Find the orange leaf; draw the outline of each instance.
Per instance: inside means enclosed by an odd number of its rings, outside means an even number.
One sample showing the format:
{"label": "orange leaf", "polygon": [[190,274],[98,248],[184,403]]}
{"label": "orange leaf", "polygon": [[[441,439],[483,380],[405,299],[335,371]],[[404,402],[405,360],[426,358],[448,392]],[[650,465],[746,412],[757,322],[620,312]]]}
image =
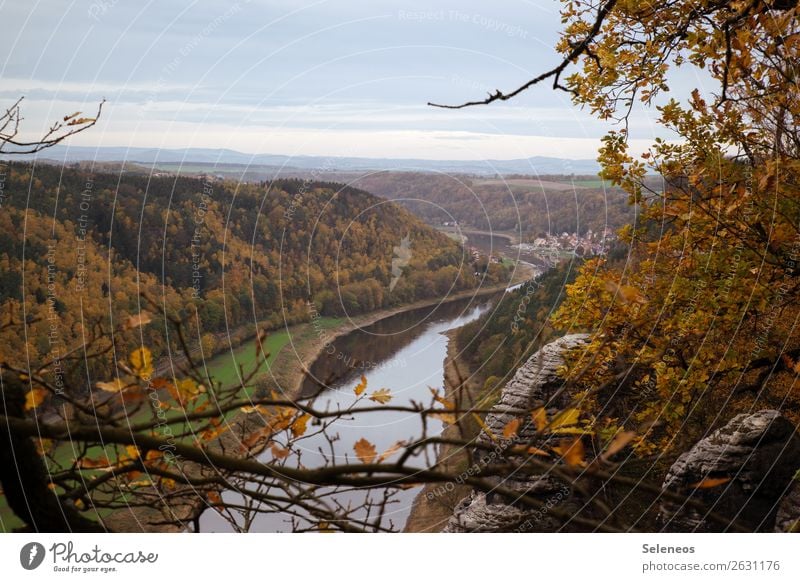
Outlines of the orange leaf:
{"label": "orange leaf", "polygon": [[731,481],[731,477],[727,477],[715,478],[707,477],[696,483],[690,485],[690,487],[700,489],[704,489],[713,488]]}
{"label": "orange leaf", "polygon": [[429,387],[429,389],[433,395],[434,401],[438,402],[448,409],[455,409],[455,403],[447,399],[440,396],[438,390]]}
{"label": "orange leaf", "polygon": [[367,381],[366,377],[362,374],[360,383],[354,388],[354,392],[356,396],[359,396],[366,390],[367,386]]}
{"label": "orange leaf", "polygon": [[542,407],[532,410],[531,416],[534,423],[538,432],[540,432],[544,430],[548,423],[546,410]]}
{"label": "orange leaf", "polygon": [[514,418],[505,425],[503,429],[503,435],[504,439],[510,439],[517,435],[518,429],[519,431],[520,421],[518,418]]}
{"label": "orange leaf", "polygon": [[301,436],[306,433],[308,420],[311,418],[309,414],[303,414],[292,423],[291,428],[292,433],[295,438]]}
{"label": "orange leaf", "polygon": [[569,441],[564,442],[558,446],[552,447],[553,451],[560,455],[566,464],[572,466],[579,466],[584,464],[584,456],[585,452],[583,443],[581,437],[577,437]]}
{"label": "orange leaf", "polygon": [[86,458],[82,458],[78,463],[78,467],[84,469],[89,469],[108,468],[112,465],[107,458],[97,459]]}
{"label": "orange leaf", "polygon": [[289,449],[284,448],[277,444],[273,444],[270,449],[274,458],[279,459],[286,458],[289,454]]}
{"label": "orange leaf", "polygon": [[369,464],[375,460],[377,456],[377,452],[375,446],[364,438],[362,438],[355,443],[353,448],[358,458],[362,463]]}
{"label": "orange leaf", "polygon": [[448,412],[432,412],[428,415],[432,418],[437,419],[444,423],[448,425],[452,425],[456,423],[456,418],[455,414]]}

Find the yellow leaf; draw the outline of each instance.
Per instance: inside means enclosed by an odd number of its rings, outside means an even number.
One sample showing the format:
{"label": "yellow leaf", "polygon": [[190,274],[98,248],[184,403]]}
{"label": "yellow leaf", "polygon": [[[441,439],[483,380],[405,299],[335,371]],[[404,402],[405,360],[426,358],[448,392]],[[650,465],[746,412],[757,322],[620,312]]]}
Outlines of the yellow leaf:
{"label": "yellow leaf", "polygon": [[560,455],[566,464],[572,466],[579,466],[584,464],[584,455],[585,453],[583,443],[581,437],[577,437],[552,448],[553,451]]}
{"label": "yellow leaf", "polygon": [[568,433],[573,431],[568,430],[567,427],[574,427],[579,424],[580,411],[579,409],[571,408],[560,412],[554,417],[550,425],[550,428],[553,433]]}
{"label": "yellow leaf", "polygon": [[375,460],[377,456],[377,452],[375,446],[364,438],[362,438],[355,443],[353,448],[358,458],[362,463],[369,464]]}
{"label": "yellow leaf", "polygon": [[192,399],[204,391],[203,385],[197,384],[191,377],[187,377],[180,380],[175,384],[178,391],[183,399]]}
{"label": "yellow leaf", "polygon": [[354,392],[356,396],[359,396],[366,390],[367,386],[367,381],[366,377],[362,374],[360,383],[354,388]]}
{"label": "yellow leaf", "polygon": [[393,399],[389,389],[385,388],[382,388],[372,393],[369,397],[370,400],[377,402],[381,404],[386,404]]}
{"label": "yellow leaf", "polygon": [[145,325],[151,322],[152,318],[150,314],[146,311],[142,311],[137,315],[130,316],[126,321],[124,325],[126,329],[131,329]]}
{"label": "yellow leaf", "polygon": [[125,383],[118,378],[116,378],[109,382],[97,382],[96,387],[104,391],[109,392],[116,393],[121,391],[125,387]]}
{"label": "yellow leaf", "polygon": [[130,459],[135,459],[139,458],[140,454],[137,446],[133,445],[128,445],[125,447],[127,455]]}
{"label": "yellow leaf", "polygon": [[36,387],[38,388],[33,388],[27,393],[25,403],[25,410],[29,410],[37,408],[44,400],[48,393],[46,389]]}
{"label": "yellow leaf", "polygon": [[141,378],[148,378],[153,374],[152,361],[152,355],[150,350],[144,346],[133,351],[130,355],[129,360],[135,374]]}
{"label": "yellow leaf", "polygon": [[690,485],[690,487],[700,489],[704,489],[713,488],[731,481],[730,477],[713,478],[707,477],[696,483]]}
{"label": "yellow leaf", "polygon": [[303,414],[292,423],[291,430],[294,437],[302,436],[306,432],[308,420],[311,418],[309,414]]}
{"label": "yellow leaf", "polygon": [[538,432],[543,431],[546,427],[548,423],[546,410],[542,407],[532,410],[531,416],[534,423]]}
{"label": "yellow leaf", "polygon": [[520,421],[518,418],[514,418],[505,425],[503,429],[503,435],[504,439],[510,439],[517,435],[518,429],[519,429]]}

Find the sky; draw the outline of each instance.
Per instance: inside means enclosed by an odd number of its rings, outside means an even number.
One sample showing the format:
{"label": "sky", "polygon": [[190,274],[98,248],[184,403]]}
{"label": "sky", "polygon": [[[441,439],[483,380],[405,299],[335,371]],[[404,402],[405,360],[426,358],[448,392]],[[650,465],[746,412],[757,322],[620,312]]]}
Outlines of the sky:
{"label": "sky", "polygon": [[[108,100],[99,124],[71,140],[69,144],[169,148],[227,148],[250,153],[443,159],[511,159],[541,156],[580,159],[595,158],[599,139],[612,125],[598,121],[572,104],[567,95],[543,84],[510,102],[456,111],[428,108],[427,101],[453,103],[482,97],[494,89],[510,90],[559,62],[553,47],[560,31],[559,2],[552,0],[402,0],[242,0],[152,1],[110,0],[0,0],[0,13],[6,33],[0,39],[0,100],[9,104],[24,94],[24,132],[30,137],[65,114],[80,110],[90,115],[103,97]],[[635,110],[631,124],[633,149],[643,150],[655,136],[672,137],[656,127],[654,111]],[[690,71],[675,80],[676,86],[687,91],[703,82]]]}

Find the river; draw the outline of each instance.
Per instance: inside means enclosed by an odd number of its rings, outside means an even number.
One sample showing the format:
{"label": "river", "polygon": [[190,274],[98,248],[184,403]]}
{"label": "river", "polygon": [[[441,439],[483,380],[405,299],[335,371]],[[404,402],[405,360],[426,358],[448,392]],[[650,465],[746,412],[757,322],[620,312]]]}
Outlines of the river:
{"label": "river", "polygon": [[[331,387],[317,398],[316,408],[349,407],[355,400],[354,388],[363,373],[368,382],[367,395],[380,388],[388,388],[393,395],[392,404],[408,404],[412,400],[428,404],[431,400],[430,388],[442,389],[444,381],[444,363],[449,339],[444,333],[476,319],[491,306],[490,300],[483,298],[459,300],[399,313],[338,338],[321,354],[311,367],[311,374]],[[339,436],[332,444],[320,434],[302,440],[301,461],[307,467],[321,466],[325,461],[321,448],[329,460],[334,457],[337,464],[357,462],[352,447],[357,440],[364,438],[374,444],[379,453],[386,450],[398,441],[418,438],[423,434],[419,414],[398,412],[379,412],[358,415],[355,419],[339,419],[329,432]],[[419,488],[400,491],[386,514],[395,529],[402,529]],[[255,517],[248,529],[254,532],[292,531],[285,517],[261,514]],[[200,521],[200,531],[231,531],[231,525],[213,510],[205,510]],[[338,494],[337,501],[359,503],[359,493]],[[428,435],[442,431],[441,421],[432,420],[428,424]],[[224,500],[231,503],[241,502],[236,493],[225,493]],[[306,381],[304,393],[312,393],[317,390],[315,382]],[[264,462],[272,461],[271,452],[263,455]]]}

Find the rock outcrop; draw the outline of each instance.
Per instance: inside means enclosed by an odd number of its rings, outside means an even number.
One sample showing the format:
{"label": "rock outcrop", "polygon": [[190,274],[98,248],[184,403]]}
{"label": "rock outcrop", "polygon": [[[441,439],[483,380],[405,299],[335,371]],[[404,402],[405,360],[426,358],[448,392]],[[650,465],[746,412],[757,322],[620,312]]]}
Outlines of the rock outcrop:
{"label": "rock outcrop", "polygon": [[[763,410],[750,414],[741,414],[681,455],[670,468],[662,488],[703,502],[708,511],[682,502],[662,501],[660,519],[666,531],[727,531],[729,527],[708,517],[710,511],[751,531],[769,531],[774,528],[779,505],[792,485],[792,478],[800,466],[800,439],[793,424],[775,410]],[[791,521],[789,502],[779,521],[786,522]],[[795,511],[800,504],[794,503]]]}
{"label": "rock outcrop", "polygon": [[788,493],[784,496],[779,505],[776,516],[774,531],[780,533],[800,533],[800,469],[794,479]]}
{"label": "rock outcrop", "polygon": [[[493,406],[484,421],[488,431],[494,435],[502,435],[504,427],[515,418],[521,420],[519,430],[515,438],[496,443],[484,430],[478,439],[478,443],[494,448],[477,454],[472,467],[479,476],[481,469],[502,463],[513,458],[509,452],[515,444],[528,444],[535,437],[536,429],[530,419],[530,411],[544,406],[551,415],[569,405],[572,396],[563,390],[563,382],[555,372],[563,363],[562,355],[565,350],[579,346],[587,340],[587,335],[575,334],[560,338],[543,347],[518,369],[515,375],[503,388],[499,402]],[[551,510],[556,507],[563,510],[574,504],[569,487],[549,474],[527,475],[523,478],[507,477],[493,479],[505,488],[534,496],[541,501],[541,507],[519,506],[508,496],[474,490],[458,504],[443,531],[448,532],[486,532],[553,531],[561,527],[563,520],[554,516]]]}

